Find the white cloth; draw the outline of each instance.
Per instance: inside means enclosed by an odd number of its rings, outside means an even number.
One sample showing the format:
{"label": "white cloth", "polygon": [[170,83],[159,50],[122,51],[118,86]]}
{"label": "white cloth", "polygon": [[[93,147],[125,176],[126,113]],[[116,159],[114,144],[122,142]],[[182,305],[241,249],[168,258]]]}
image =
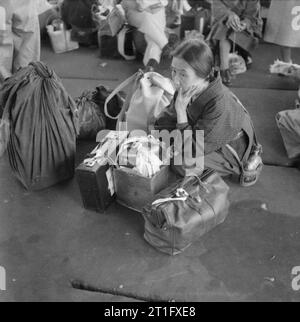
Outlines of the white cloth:
{"label": "white cloth", "polygon": [[39,25],[36,0],[0,0],[0,12],[2,12],[2,17],[5,16],[5,26],[1,22],[0,37],[0,82],[4,80],[21,67],[26,67],[31,61],[40,61],[40,38]]}

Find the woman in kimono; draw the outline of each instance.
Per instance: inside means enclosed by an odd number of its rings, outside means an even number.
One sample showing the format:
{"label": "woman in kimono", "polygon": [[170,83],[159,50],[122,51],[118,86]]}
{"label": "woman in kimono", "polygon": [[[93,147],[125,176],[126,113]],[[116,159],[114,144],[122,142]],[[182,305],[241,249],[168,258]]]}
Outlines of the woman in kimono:
{"label": "woman in kimono", "polygon": [[262,31],[263,23],[260,14],[260,5],[259,0],[213,0],[213,22],[210,37],[212,41],[217,43],[220,56],[220,67],[222,79],[225,85],[231,85],[231,75],[229,69],[229,55],[233,45],[233,43],[241,48],[241,53],[248,66],[251,64],[252,60],[250,53],[258,44],[258,38],[262,36]]}
{"label": "woman in kimono", "polygon": [[135,27],[144,34],[147,45],[143,61],[145,66],[154,68],[159,64],[163,50],[168,46],[168,39],[165,32],[166,26],[166,17],[165,8],[168,4],[168,0],[123,0],[121,3],[125,11],[127,19],[129,24]]}
{"label": "woman in kimono", "polygon": [[36,0],[0,0],[0,83],[10,76],[21,67],[26,67],[31,61],[40,61],[40,32]]}
{"label": "woman in kimono", "polygon": [[292,61],[292,48],[300,48],[300,0],[288,0],[282,1],[272,0],[270,8],[268,14],[266,28],[265,32],[264,39],[267,42],[273,43],[281,46],[281,58],[284,62],[291,63]]}
{"label": "woman in kimono", "polygon": [[[224,176],[237,175],[242,185],[247,186],[253,185],[257,180],[262,169],[261,148],[256,139],[252,122],[250,116],[241,103],[227,87],[223,86],[219,73],[214,70],[214,60],[212,51],[204,41],[195,40],[186,40],[174,50],[172,64],[172,77],[177,90],[172,103],[162,113],[157,119],[154,126],[157,131],[167,130],[171,132],[176,129],[180,139],[175,141],[175,155],[181,152],[184,156],[182,166],[175,166],[179,173],[184,176],[190,175],[195,173],[200,174],[206,168],[214,169]],[[194,162],[198,151],[203,151],[203,142],[197,139],[197,131],[204,131],[204,168],[199,168],[197,162]],[[186,151],[192,145],[192,155]],[[185,135],[190,132],[193,135]]]}

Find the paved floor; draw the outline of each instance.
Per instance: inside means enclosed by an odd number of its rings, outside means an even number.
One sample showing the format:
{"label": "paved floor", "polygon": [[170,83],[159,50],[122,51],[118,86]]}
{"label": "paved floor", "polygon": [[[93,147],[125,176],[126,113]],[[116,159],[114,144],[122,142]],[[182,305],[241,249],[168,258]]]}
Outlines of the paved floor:
{"label": "paved floor", "polygon": [[[230,213],[225,223],[196,243],[181,255],[173,258],[158,253],[143,240],[143,220],[139,214],[127,210],[116,204],[112,205],[105,215],[85,210],[82,205],[79,190],[75,180],[35,193],[25,191],[12,176],[6,157],[0,159],[0,264],[7,269],[7,292],[0,292],[0,301],[149,301],[153,300],[200,301],[263,301],[300,301],[300,293],[292,290],[292,267],[300,265],[300,173],[287,158],[274,119],[276,112],[293,106],[297,86],[293,81],[269,75],[266,71],[278,54],[276,47],[262,44],[255,56],[253,69],[236,80],[233,89],[249,109],[265,150],[264,159],[266,164],[261,179],[254,188],[242,189],[232,182],[230,195],[231,203]],[[139,63],[98,59],[96,50],[85,49],[62,55],[55,55],[46,47],[43,51],[43,60],[54,67],[71,95],[76,97],[85,89],[93,89],[98,83],[113,87],[141,67]],[[90,143],[78,145],[77,164],[81,161],[83,156],[94,144]],[[161,67],[163,73],[168,74],[166,65]]]}

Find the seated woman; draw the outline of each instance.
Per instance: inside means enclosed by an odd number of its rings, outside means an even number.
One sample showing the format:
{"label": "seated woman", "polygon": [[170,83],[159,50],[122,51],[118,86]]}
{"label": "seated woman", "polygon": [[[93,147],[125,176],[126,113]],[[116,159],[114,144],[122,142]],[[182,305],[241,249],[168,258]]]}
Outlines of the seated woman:
{"label": "seated woman", "polygon": [[[213,53],[207,44],[200,40],[186,40],[177,47],[173,53],[172,68],[172,77],[177,90],[171,105],[165,109],[155,122],[155,129],[172,131],[177,128],[182,135],[181,141],[184,146],[180,147],[175,145],[176,150],[184,151],[185,147],[192,146],[193,154],[192,158],[195,158],[195,151],[203,151],[203,143],[198,141],[196,131],[204,130],[204,168],[216,169],[222,176],[233,175],[238,175],[243,186],[250,186],[256,182],[262,168],[262,161],[260,157],[261,146],[257,143],[251,118],[240,102],[227,87],[223,86],[219,73],[213,70],[214,62]],[[203,170],[194,165],[190,167],[191,160],[183,160],[183,166],[177,168],[183,176],[193,173],[200,174]],[[186,130],[192,131],[192,136],[184,135]]]}
{"label": "seated woman", "polygon": [[241,49],[240,53],[246,61],[248,67],[252,63],[252,59],[250,53],[258,44],[258,38],[262,36],[263,22],[260,13],[260,5],[259,0],[213,0],[213,22],[210,36],[211,40],[215,42],[219,45],[220,63],[221,74],[224,84],[229,85],[231,84],[231,75],[229,69],[229,55],[233,42]]}
{"label": "seated woman", "polygon": [[165,32],[166,26],[166,20],[165,7],[169,2],[166,0],[123,0],[121,3],[126,13],[127,20],[130,25],[135,27],[144,34],[147,45],[146,51],[144,55],[144,66],[156,67],[160,62],[162,51],[168,44],[168,39]]}

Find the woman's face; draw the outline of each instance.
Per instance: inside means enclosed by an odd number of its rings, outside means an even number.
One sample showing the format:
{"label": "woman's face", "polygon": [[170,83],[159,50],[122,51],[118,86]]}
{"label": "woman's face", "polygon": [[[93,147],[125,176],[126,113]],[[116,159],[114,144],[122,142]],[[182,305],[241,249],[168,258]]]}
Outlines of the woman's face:
{"label": "woman's face", "polygon": [[205,80],[197,76],[197,75],[192,67],[184,60],[180,58],[174,57],[172,61],[171,67],[172,73],[172,79],[177,90],[181,87],[184,93],[188,90],[193,86],[202,86],[205,81]]}

